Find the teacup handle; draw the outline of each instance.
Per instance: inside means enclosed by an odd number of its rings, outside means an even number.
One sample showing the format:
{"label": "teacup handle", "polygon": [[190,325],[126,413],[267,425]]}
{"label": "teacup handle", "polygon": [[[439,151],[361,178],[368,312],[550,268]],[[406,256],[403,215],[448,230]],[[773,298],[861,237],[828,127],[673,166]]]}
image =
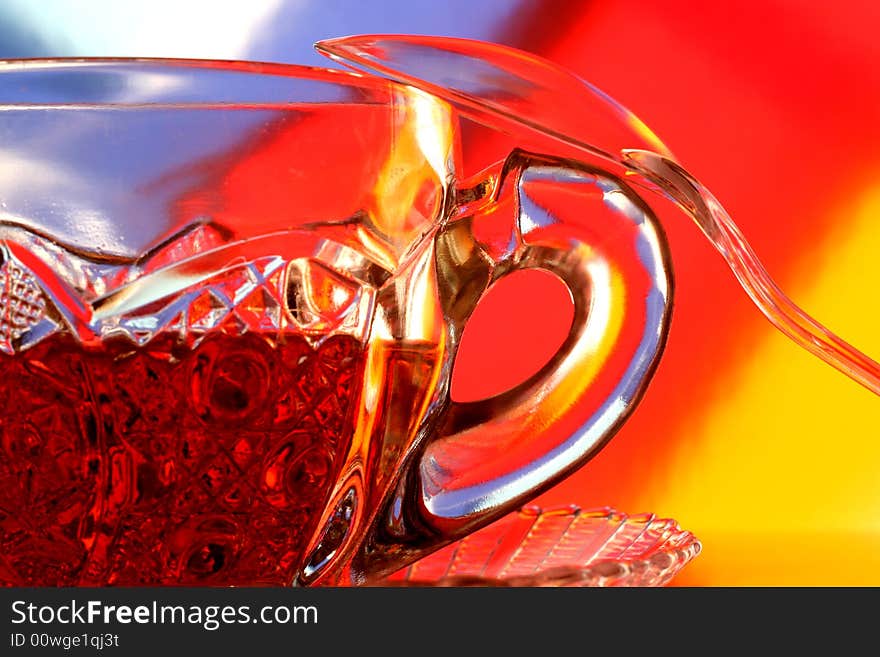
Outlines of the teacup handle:
{"label": "teacup handle", "polygon": [[574,304],[574,317],[569,333],[554,357],[537,373],[513,389],[488,399],[470,402],[452,402],[438,436],[427,445],[418,464],[421,518],[446,537],[459,536],[517,507],[583,465],[613,436],[638,403],[656,366],[666,339],[671,306],[672,278],[665,237],[653,212],[624,182],[607,173],[561,160],[531,156],[519,166],[508,171],[498,196],[512,195],[518,223],[516,246],[496,261],[490,283],[522,269],[541,269],[556,275],[569,288]]}

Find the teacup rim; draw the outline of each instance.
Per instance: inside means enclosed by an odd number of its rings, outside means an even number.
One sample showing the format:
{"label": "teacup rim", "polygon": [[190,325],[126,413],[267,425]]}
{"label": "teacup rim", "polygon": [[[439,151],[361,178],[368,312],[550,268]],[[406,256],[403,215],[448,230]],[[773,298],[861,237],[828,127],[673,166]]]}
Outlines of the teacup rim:
{"label": "teacup rim", "polygon": [[[335,104],[388,104],[376,101],[383,95],[396,93],[426,95],[414,86],[369,72],[281,62],[249,60],[151,57],[50,57],[0,59],[0,107],[38,107],[49,106],[74,108],[129,107],[153,107],[207,109],[236,105],[271,109],[306,103]],[[227,74],[244,76],[250,80],[282,81],[282,86],[257,93],[258,100],[243,86],[225,85],[222,92],[211,90],[202,97],[172,101],[153,99],[130,101],[114,98],[106,100],[89,98],[85,93],[72,92],[55,103],[27,98],[28,89],[19,85],[11,94],[1,87],[5,76],[19,76],[36,79],[40,74],[67,73],[71,75],[123,74],[128,71],[134,74],[163,73],[185,75],[206,79]],[[321,92],[313,97],[283,85],[284,80],[321,84],[360,91],[366,94],[364,101],[327,99]],[[443,99],[434,98],[435,103],[448,105]]]}

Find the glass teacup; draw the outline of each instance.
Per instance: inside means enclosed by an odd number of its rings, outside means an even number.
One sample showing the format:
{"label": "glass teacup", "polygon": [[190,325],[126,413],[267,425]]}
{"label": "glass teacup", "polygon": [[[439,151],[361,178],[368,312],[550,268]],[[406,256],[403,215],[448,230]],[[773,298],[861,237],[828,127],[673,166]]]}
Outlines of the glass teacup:
{"label": "glass teacup", "polygon": [[[357,584],[375,581],[517,508],[583,464],[610,438],[638,402],[660,356],[668,325],[672,289],[665,238],[651,210],[622,179],[580,162],[522,150],[506,135],[464,117],[435,95],[393,81],[330,70],[229,62],[94,60],[5,63],[0,68],[0,402],[0,580],[5,585],[220,585]],[[555,358],[522,384],[489,400],[463,403],[450,400],[450,377],[466,322],[493,282],[527,267],[551,272],[571,290],[575,320]]]}

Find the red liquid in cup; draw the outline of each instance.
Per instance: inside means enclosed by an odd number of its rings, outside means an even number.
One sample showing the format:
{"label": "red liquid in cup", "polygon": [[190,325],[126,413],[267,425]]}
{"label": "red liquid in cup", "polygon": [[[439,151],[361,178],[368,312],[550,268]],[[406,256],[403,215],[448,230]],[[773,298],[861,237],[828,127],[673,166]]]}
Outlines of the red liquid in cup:
{"label": "red liquid in cup", "polygon": [[314,349],[300,335],[286,335],[278,342],[250,332],[242,336],[210,335],[193,350],[163,335],[139,349],[127,343],[108,343],[100,350],[87,350],[68,337],[54,336],[15,356],[0,355],[0,534],[0,583],[9,586],[125,585],[288,585],[299,564],[350,442],[362,378],[363,356],[361,344],[351,337],[333,336]]}

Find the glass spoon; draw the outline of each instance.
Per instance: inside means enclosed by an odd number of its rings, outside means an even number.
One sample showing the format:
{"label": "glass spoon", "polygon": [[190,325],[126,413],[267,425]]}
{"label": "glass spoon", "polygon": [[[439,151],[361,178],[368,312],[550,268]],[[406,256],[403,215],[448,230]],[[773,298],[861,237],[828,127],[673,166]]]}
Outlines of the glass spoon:
{"label": "glass spoon", "polygon": [[800,346],[875,393],[880,395],[880,364],[834,334],[790,300],[771,277],[735,223],[711,193],[679,163],[658,137],[636,116],[600,90],[556,64],[529,53],[492,43],[443,37],[387,35],[364,35],[321,41],[316,44],[317,51],[352,68],[367,69],[427,91],[450,102],[470,118],[519,133],[536,134],[624,169],[636,184],[666,195],[691,217],[723,258],[751,300],[774,326]]}

